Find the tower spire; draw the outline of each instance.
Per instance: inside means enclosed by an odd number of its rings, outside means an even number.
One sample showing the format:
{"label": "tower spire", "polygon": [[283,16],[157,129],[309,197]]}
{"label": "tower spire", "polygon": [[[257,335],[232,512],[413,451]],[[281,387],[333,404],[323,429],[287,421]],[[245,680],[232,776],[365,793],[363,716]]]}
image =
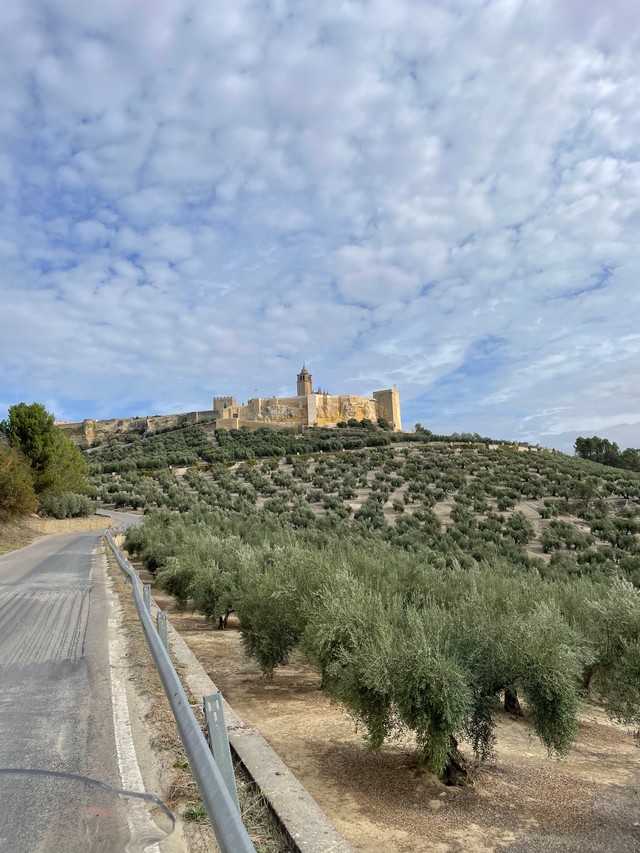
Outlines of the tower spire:
{"label": "tower spire", "polygon": [[308,371],[304,362],[302,368],[297,377],[297,396],[303,396],[312,393],[312,376]]}

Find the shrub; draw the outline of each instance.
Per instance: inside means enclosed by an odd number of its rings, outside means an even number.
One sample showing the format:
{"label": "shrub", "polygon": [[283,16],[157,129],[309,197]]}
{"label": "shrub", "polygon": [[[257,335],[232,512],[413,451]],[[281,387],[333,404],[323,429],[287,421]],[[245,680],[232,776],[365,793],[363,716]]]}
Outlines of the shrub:
{"label": "shrub", "polygon": [[94,504],[87,496],[73,493],[68,493],[60,495],[47,495],[41,499],[39,507],[39,513],[44,516],[54,517],[59,519],[88,516],[92,514],[94,510]]}

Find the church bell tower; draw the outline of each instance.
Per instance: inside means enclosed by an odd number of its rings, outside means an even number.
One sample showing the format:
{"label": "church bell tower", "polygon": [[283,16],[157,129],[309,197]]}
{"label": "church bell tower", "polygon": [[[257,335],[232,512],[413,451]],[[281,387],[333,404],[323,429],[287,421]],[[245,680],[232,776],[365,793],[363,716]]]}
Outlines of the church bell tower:
{"label": "church bell tower", "polygon": [[307,370],[304,364],[303,368],[297,376],[297,396],[304,396],[312,393],[312,376]]}

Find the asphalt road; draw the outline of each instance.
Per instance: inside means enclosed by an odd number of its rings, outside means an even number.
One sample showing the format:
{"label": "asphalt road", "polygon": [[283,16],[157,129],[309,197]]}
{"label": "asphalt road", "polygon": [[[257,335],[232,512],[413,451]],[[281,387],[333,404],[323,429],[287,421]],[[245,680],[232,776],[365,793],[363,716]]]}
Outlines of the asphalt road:
{"label": "asphalt road", "polygon": [[[60,771],[92,777],[119,787],[119,774],[113,727],[109,665],[107,592],[102,564],[93,565],[92,555],[100,540],[101,531],[47,537],[24,549],[0,557],[0,768],[27,768]],[[66,789],[61,801],[52,787],[14,783],[0,777],[0,850],[24,853],[40,850],[43,829],[57,824],[59,835],[74,817],[74,794]],[[70,837],[65,849],[76,849]]]}
{"label": "asphalt road", "polygon": [[117,510],[103,509],[99,509],[96,514],[106,516],[116,521],[119,527],[137,526],[141,523],[144,517],[143,514],[131,512],[124,512]]}

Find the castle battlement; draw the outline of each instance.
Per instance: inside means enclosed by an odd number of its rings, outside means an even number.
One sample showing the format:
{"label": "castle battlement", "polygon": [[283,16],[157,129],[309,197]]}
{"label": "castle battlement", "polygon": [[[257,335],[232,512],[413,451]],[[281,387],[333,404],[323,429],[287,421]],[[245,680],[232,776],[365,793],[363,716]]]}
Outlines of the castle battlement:
{"label": "castle battlement", "polygon": [[389,389],[373,392],[372,398],[354,395],[332,395],[325,391],[313,391],[312,376],[304,365],[297,377],[297,395],[292,397],[253,398],[245,404],[238,405],[235,397],[213,397],[214,420],[219,427],[236,428],[243,426],[255,427],[260,425],[277,427],[306,426],[332,427],[343,421],[368,419],[375,423],[379,419],[386,419],[394,431],[402,430],[399,395],[396,389]]}
{"label": "castle battlement", "polygon": [[394,431],[401,431],[401,420],[399,395],[396,389],[375,391],[371,398],[353,395],[333,395],[325,391],[313,390],[312,377],[304,365],[297,377],[297,396],[287,397],[253,398],[240,405],[234,396],[214,396],[212,410],[169,415],[100,420],[87,419],[79,423],[60,422],[56,424],[76,443],[101,441],[113,435],[134,431],[149,433],[183,424],[207,423],[215,428],[229,429],[266,427],[274,429],[296,428],[301,431],[306,427],[334,427],[342,421],[369,419],[374,423],[381,418],[387,420]]}

